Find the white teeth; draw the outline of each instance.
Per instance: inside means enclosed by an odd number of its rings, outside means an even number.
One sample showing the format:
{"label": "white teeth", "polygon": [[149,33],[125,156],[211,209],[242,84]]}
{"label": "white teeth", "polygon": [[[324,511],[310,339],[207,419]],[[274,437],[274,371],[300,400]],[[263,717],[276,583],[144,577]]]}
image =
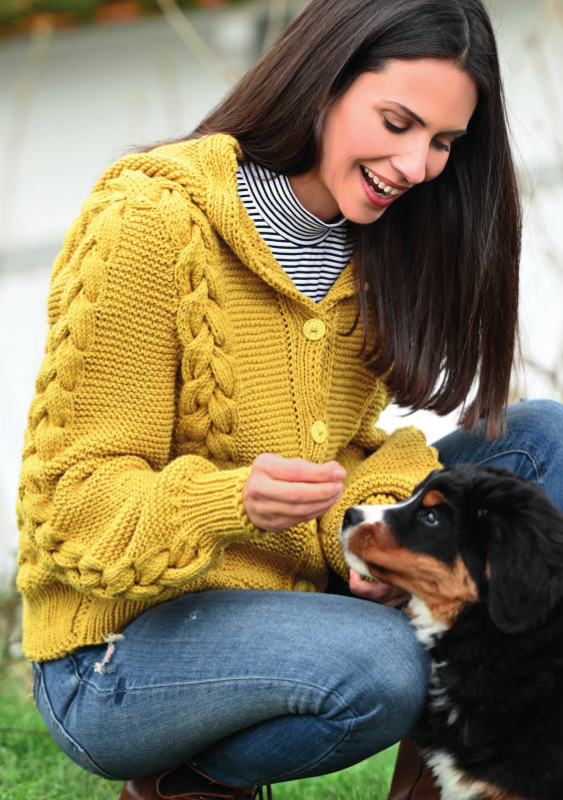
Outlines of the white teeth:
{"label": "white teeth", "polygon": [[397,196],[403,194],[403,190],[397,189],[388,185],[375,176],[366,166],[362,166],[362,168],[366,174],[381,191],[391,196]]}

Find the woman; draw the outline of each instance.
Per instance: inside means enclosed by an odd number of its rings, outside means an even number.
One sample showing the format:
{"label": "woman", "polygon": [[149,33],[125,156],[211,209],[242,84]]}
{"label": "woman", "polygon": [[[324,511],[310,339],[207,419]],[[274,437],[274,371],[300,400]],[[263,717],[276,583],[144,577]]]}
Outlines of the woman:
{"label": "woman", "polygon": [[[256,786],[340,770],[403,738],[418,716],[425,693],[428,664],[397,604],[403,601],[387,586],[362,581],[344,565],[336,533],[349,505],[404,497],[440,461],[493,460],[543,480],[551,491],[561,464],[559,405],[523,403],[504,415],[516,336],[520,218],[493,33],[481,0],[314,0],[275,45],[188,139],[122,158],[102,176],[70,230],[54,269],[49,301],[50,333],[29,419],[19,501],[21,544],[19,585],[25,599],[24,649],[34,664],[36,702],[54,738],[73,760],[102,776],[126,780],[121,798],[255,797]],[[402,406],[446,413],[462,406],[464,428],[432,448],[412,426],[388,435],[377,427],[377,417],[392,397]],[[396,793],[410,777],[406,767],[394,783]]]}

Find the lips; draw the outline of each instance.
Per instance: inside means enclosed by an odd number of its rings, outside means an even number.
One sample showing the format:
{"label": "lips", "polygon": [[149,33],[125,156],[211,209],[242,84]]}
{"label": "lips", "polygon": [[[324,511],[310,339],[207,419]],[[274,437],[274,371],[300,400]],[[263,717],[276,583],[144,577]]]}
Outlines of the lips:
{"label": "lips", "polygon": [[362,176],[372,191],[383,198],[390,199],[400,196],[405,193],[406,189],[399,189],[388,184],[383,181],[364,165],[361,165]]}

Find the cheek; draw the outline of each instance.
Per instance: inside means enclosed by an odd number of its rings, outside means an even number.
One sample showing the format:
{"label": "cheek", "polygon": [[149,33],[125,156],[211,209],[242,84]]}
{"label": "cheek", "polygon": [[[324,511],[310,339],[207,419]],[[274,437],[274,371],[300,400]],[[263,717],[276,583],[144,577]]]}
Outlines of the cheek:
{"label": "cheek", "polygon": [[369,129],[367,123],[356,116],[351,118],[346,117],[330,120],[323,130],[323,154],[321,163],[324,173],[328,178],[337,169],[340,173],[358,168],[360,164],[377,157],[382,148],[373,131]]}
{"label": "cheek", "polygon": [[319,174],[323,183],[333,195],[338,194],[343,191],[347,191],[351,179],[359,168],[358,163],[350,146],[346,139],[341,139],[339,145],[327,149],[323,156],[320,166]]}

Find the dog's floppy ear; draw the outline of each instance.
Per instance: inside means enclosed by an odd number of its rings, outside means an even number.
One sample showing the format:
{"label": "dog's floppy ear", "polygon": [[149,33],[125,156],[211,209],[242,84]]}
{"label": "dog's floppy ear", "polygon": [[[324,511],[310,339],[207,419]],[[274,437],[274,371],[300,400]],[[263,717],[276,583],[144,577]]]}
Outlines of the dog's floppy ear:
{"label": "dog's floppy ear", "polygon": [[563,513],[552,503],[539,486],[531,484],[512,497],[508,497],[503,509],[482,509],[479,520],[489,528],[488,546],[489,590],[488,602],[491,619],[498,628],[507,633],[523,633],[546,618],[557,602],[563,598]]}

